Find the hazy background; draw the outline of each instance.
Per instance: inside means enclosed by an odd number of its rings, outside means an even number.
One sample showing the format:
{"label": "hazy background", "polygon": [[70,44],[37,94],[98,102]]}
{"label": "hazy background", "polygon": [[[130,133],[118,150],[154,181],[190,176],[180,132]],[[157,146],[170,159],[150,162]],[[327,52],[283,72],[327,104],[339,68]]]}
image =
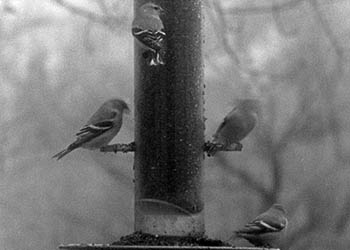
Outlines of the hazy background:
{"label": "hazy background", "polygon": [[[244,152],[222,153],[205,161],[206,230],[209,236],[225,240],[237,229],[275,202],[281,202],[286,206],[290,218],[289,233],[284,245],[293,249],[348,249],[350,245],[350,168],[350,98],[349,73],[350,2],[346,0],[225,0],[207,0],[204,4],[206,42],[204,46],[205,62],[206,134],[209,139],[223,118],[231,109],[236,98],[255,96],[263,102],[263,117],[254,131],[243,143]],[[9,250],[26,249],[55,249],[59,243],[89,242],[109,243],[133,231],[133,189],[132,176],[133,154],[104,154],[78,149],[58,163],[50,157],[71,142],[75,133],[102,102],[111,97],[123,97],[133,107],[133,39],[129,31],[133,13],[131,0],[2,0],[0,6],[0,215],[0,248]],[[133,139],[133,114],[124,121],[124,126],[115,141],[130,143]],[[238,245],[248,245],[243,240]]]}

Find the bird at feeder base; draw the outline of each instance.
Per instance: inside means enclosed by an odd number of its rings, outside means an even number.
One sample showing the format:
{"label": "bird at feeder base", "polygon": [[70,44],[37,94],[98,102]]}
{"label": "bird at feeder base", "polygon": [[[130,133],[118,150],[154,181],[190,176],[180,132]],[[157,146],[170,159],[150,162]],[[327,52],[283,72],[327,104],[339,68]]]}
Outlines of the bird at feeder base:
{"label": "bird at feeder base", "polygon": [[160,17],[164,12],[164,11],[160,6],[150,2],[143,5],[137,10],[136,16],[132,24],[132,33],[133,35],[142,47],[142,48],[146,50],[143,54],[143,58],[150,58],[149,65],[151,66],[164,65],[165,63],[163,59],[165,47],[164,42],[166,35],[163,23]]}
{"label": "bird at feeder base", "polygon": [[111,99],[102,104],[102,105],[93,115],[88,121],[86,125],[80,129],[78,133],[76,133],[77,139],[65,149],[53,156],[52,158],[60,159],[72,151],[80,147],[92,150],[99,149],[102,147],[107,145],[118,133],[122,125],[123,113],[127,113],[130,111],[127,104],[123,100],[117,99]]}
{"label": "bird at feeder base", "polygon": [[208,156],[214,156],[217,151],[221,150],[223,151],[234,143],[238,146],[235,148],[242,149],[243,145],[239,142],[242,140],[253,130],[257,123],[258,119],[258,115],[260,108],[260,102],[256,99],[240,99],[235,107],[224,119],[213,136],[213,139],[209,148],[207,152]]}
{"label": "bird at feeder base", "polygon": [[278,247],[278,244],[280,244],[286,231],[288,223],[286,216],[286,212],[281,204],[275,204],[265,212],[256,217],[254,220],[245,225],[242,229],[235,231],[235,234],[232,238],[236,236],[237,237],[246,239],[256,247]]}

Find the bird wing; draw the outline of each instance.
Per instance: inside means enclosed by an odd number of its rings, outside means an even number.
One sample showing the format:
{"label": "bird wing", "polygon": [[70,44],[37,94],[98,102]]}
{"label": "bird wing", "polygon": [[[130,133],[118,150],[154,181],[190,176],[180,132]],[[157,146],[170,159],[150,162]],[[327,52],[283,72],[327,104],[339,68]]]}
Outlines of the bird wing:
{"label": "bird wing", "polygon": [[286,225],[285,221],[279,221],[270,219],[272,218],[258,219],[258,218],[253,221],[245,225],[245,227],[237,232],[239,233],[250,234],[260,234],[274,232],[278,232],[284,229]]}
{"label": "bird wing", "polygon": [[78,133],[76,133],[76,136],[83,136],[84,134],[91,133],[93,134],[106,132],[108,130],[113,127],[113,121],[109,121],[107,120],[105,121],[99,122],[94,124],[86,125],[80,129]]}
{"label": "bird wing", "polygon": [[215,138],[215,136],[219,134],[222,129],[224,128],[228,121],[229,117],[232,117],[236,111],[237,109],[238,108],[234,108],[230,113],[226,115],[227,116],[223,119],[222,123],[221,123],[216,131],[216,132],[213,137]]}
{"label": "bird wing", "polygon": [[135,27],[133,28],[132,29],[132,33],[134,37],[135,37],[142,43],[148,47],[154,50],[158,51],[162,48],[163,42],[166,36],[166,34],[163,30],[159,30],[143,29],[139,27]]}
{"label": "bird wing", "polygon": [[244,124],[242,124],[242,119],[238,114],[237,109],[235,108],[225,117],[223,121],[218,128],[216,132],[213,136],[214,139],[220,140],[224,139],[226,144],[230,145],[231,144],[235,142],[239,142],[241,138],[240,139],[241,135],[244,130]]}
{"label": "bird wing", "polygon": [[106,120],[93,124],[91,124],[87,125],[80,129],[78,133],[76,133],[77,138],[75,142],[70,145],[72,145],[71,147],[75,148],[79,147],[84,144],[103,134],[108,131],[114,126],[114,122],[111,120]]}
{"label": "bird wing", "polygon": [[222,123],[221,123],[213,136],[215,138],[217,138],[220,132],[226,124],[226,118],[225,118]]}
{"label": "bird wing", "polygon": [[73,143],[75,147],[79,147],[89,141],[101,135],[109,130],[114,127],[114,122],[117,117],[121,113],[114,110],[113,111],[109,108],[103,106],[99,108],[89,120],[86,125],[79,130],[76,134],[77,138],[75,142]]}

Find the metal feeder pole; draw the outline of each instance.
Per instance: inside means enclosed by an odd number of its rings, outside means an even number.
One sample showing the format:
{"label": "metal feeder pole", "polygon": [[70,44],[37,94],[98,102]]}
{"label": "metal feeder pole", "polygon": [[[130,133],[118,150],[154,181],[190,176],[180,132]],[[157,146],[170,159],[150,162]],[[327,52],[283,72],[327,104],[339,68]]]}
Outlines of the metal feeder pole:
{"label": "metal feeder pole", "polygon": [[[204,136],[203,100],[203,76],[202,43],[201,0],[152,0],[166,11],[162,17],[167,38],[166,42],[165,65],[149,66],[142,53],[146,51],[135,41],[135,141],[136,147],[134,167],[135,171],[135,230],[153,234],[177,236],[204,235],[204,224],[202,190],[202,172]],[[135,16],[138,8],[150,0],[134,0]]]}

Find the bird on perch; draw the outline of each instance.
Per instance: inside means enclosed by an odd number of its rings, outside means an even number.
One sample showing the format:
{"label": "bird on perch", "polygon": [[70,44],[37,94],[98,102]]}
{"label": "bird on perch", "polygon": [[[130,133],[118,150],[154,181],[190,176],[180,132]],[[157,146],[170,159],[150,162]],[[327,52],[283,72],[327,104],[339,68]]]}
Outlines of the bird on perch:
{"label": "bird on perch", "polygon": [[123,117],[123,113],[127,113],[130,112],[127,104],[123,100],[119,99],[110,99],[102,104],[102,105],[92,116],[88,121],[84,127],[82,127],[76,135],[77,136],[76,140],[72,143],[65,149],[53,156],[52,158],[56,158],[58,160],[65,156],[65,155],[78,148],[84,148],[92,150],[99,149],[105,146],[117,135],[121,128],[122,124]]}
{"label": "bird on perch", "polygon": [[143,57],[150,57],[149,65],[151,66],[164,65],[165,63],[163,58],[165,47],[164,43],[166,36],[163,23],[160,17],[165,11],[158,5],[150,2],[143,5],[137,10],[135,18],[132,23],[132,33],[142,47],[146,50],[143,54]]}
{"label": "bird on perch", "polygon": [[278,244],[280,244],[287,227],[288,223],[285,210],[281,204],[275,204],[266,211],[258,216],[252,221],[247,224],[241,229],[235,231],[235,236],[246,239],[256,247],[278,247]]}
{"label": "bird on perch", "polygon": [[257,123],[258,119],[258,115],[260,108],[260,102],[256,99],[240,99],[235,107],[224,119],[213,136],[213,139],[207,151],[208,156],[214,156],[217,151],[226,149],[230,146],[235,143],[236,144],[236,148],[240,149],[244,146],[239,142],[242,140],[253,130]]}

